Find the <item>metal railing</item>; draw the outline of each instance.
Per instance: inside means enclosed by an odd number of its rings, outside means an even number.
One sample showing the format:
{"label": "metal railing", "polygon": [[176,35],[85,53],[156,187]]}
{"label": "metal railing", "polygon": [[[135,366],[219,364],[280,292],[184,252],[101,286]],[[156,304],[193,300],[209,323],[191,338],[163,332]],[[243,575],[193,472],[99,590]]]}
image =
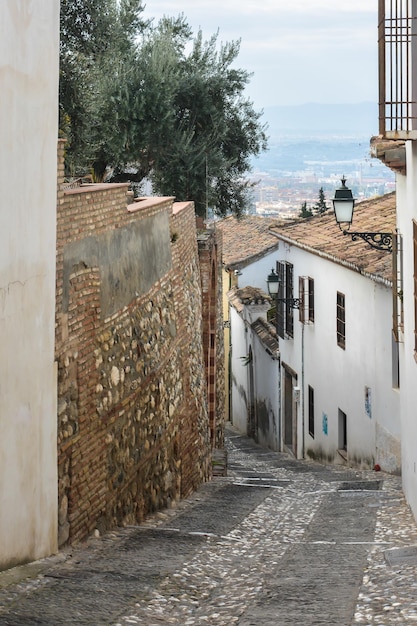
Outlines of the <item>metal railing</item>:
{"label": "metal railing", "polygon": [[379,133],[387,138],[402,139],[417,138],[417,31],[417,0],[379,0],[378,11],[379,89]]}

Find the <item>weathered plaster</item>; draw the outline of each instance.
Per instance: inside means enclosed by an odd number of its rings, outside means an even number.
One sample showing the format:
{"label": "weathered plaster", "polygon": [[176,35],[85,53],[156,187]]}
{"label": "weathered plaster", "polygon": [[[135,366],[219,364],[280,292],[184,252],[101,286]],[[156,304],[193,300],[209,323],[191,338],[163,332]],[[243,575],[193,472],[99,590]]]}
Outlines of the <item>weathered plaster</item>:
{"label": "weathered plaster", "polygon": [[[0,569],[51,554],[57,549],[56,374],[54,362],[54,351],[56,196],[59,32],[59,2],[3,0],[0,10],[0,81],[3,89],[0,104],[0,134],[2,138],[0,163],[0,351]],[[32,180],[31,184],[22,184],[22,180]]]}

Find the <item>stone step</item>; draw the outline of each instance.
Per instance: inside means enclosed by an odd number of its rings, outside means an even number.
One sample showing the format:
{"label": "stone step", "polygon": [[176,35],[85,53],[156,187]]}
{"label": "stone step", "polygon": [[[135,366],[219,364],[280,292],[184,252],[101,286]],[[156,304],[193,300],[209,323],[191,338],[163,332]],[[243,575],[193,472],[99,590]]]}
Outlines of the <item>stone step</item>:
{"label": "stone step", "polygon": [[218,448],[214,448],[212,456],[212,473],[213,477],[220,476],[227,476],[227,450],[224,448],[220,449]]}

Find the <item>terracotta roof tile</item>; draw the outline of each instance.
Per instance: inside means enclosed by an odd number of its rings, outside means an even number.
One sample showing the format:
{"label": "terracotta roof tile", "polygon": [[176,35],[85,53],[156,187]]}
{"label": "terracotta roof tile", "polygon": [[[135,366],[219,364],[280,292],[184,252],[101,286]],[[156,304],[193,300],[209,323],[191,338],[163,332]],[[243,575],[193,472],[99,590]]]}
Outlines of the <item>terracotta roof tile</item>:
{"label": "terracotta roof tile", "polygon": [[261,289],[250,286],[246,286],[241,288],[235,287],[228,291],[227,296],[230,302],[238,312],[242,312],[244,305],[261,305],[271,302],[271,297]]}
{"label": "terracotta roof tile", "polygon": [[[384,251],[378,251],[362,240],[353,242],[350,237],[342,233],[335,221],[333,210],[328,210],[324,215],[295,221],[270,228],[280,238],[287,240],[294,245],[306,248],[318,254],[322,254],[335,261],[349,264],[355,270],[383,278],[386,281],[391,281],[392,263],[391,255]],[[356,204],[352,224],[350,230],[358,232],[394,232],[396,225],[396,196],[394,192],[389,194],[361,202]]]}
{"label": "terracotta roof tile", "polygon": [[273,324],[267,321],[262,318],[258,318],[258,319],[250,325],[258,337],[263,345],[271,356],[277,358],[279,354],[279,342],[276,330]]}
{"label": "terracotta roof tile", "polygon": [[276,238],[270,231],[270,226],[278,226],[284,221],[271,218],[247,215],[238,219],[232,216],[224,219],[216,223],[216,229],[221,230],[223,238],[223,261],[226,266],[236,265],[237,264],[243,266],[253,260],[254,257],[261,256],[278,247],[279,244]]}

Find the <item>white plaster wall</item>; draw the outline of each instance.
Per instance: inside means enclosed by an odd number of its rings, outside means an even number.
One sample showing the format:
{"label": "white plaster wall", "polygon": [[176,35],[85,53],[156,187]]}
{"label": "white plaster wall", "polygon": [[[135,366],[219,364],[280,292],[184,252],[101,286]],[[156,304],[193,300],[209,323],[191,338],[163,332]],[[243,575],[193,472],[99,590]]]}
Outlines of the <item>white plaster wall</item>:
{"label": "white plaster wall", "polygon": [[414,295],[413,272],[414,264],[413,241],[413,220],[417,220],[417,146],[415,141],[407,141],[406,146],[406,152],[407,172],[406,176],[397,175],[397,222],[399,230],[403,237],[403,250],[404,334],[404,342],[400,347],[401,407],[402,435],[402,476],[404,493],[417,519],[417,421],[416,416],[417,408],[417,364],[414,352]]}
{"label": "white plaster wall", "polygon": [[247,341],[247,332],[245,332],[245,324],[242,318],[232,306],[230,312],[232,345],[231,362],[231,420],[234,426],[243,434],[247,434],[248,408],[247,404],[249,396],[249,372],[248,367],[243,364],[242,357],[246,357],[249,351],[250,342]]}
{"label": "white plaster wall", "polygon": [[[392,389],[391,330],[391,292],[389,287],[377,285],[369,279],[320,257],[294,247],[284,245],[278,260],[286,260],[294,264],[294,296],[298,297],[298,276],[309,276],[315,280],[315,324],[304,326],[304,343],[302,339],[302,326],[298,319],[298,311],[294,310],[294,339],[280,340],[281,362],[288,365],[297,372],[299,385],[303,393],[298,414],[298,457],[311,450],[323,458],[342,463],[342,457],[337,453],[338,443],[338,408],[347,414],[347,425],[348,453],[350,458],[360,463],[374,463],[376,456],[376,423],[381,424],[390,433],[399,438],[399,393]],[[346,350],[341,349],[336,343],[336,298],[337,290],[345,294],[346,312]],[[308,385],[313,386],[315,397],[315,438],[311,438],[308,433]],[[371,388],[372,408],[372,417],[368,416],[365,409],[365,387]],[[327,416],[328,430],[327,435],[323,431],[323,416]],[[304,447],[302,436],[304,431]]]}
{"label": "white plaster wall", "polygon": [[54,365],[55,255],[57,156],[58,71],[59,53],[59,0],[3,0],[0,4],[0,139],[0,407],[0,569],[53,553],[57,547],[56,380]]}
{"label": "white plaster wall", "polygon": [[[238,277],[238,287],[250,286],[259,288],[268,293],[267,284],[267,277],[273,267],[274,271],[276,267],[276,260],[278,256],[278,251],[274,249],[274,251],[255,261],[249,265],[240,269],[241,273]],[[278,239],[277,241],[277,248],[278,246]]]}
{"label": "white plaster wall", "polygon": [[253,338],[253,349],[255,393],[256,435],[258,443],[273,450],[280,450],[280,363],[278,359],[274,359],[266,351],[256,334]]}

